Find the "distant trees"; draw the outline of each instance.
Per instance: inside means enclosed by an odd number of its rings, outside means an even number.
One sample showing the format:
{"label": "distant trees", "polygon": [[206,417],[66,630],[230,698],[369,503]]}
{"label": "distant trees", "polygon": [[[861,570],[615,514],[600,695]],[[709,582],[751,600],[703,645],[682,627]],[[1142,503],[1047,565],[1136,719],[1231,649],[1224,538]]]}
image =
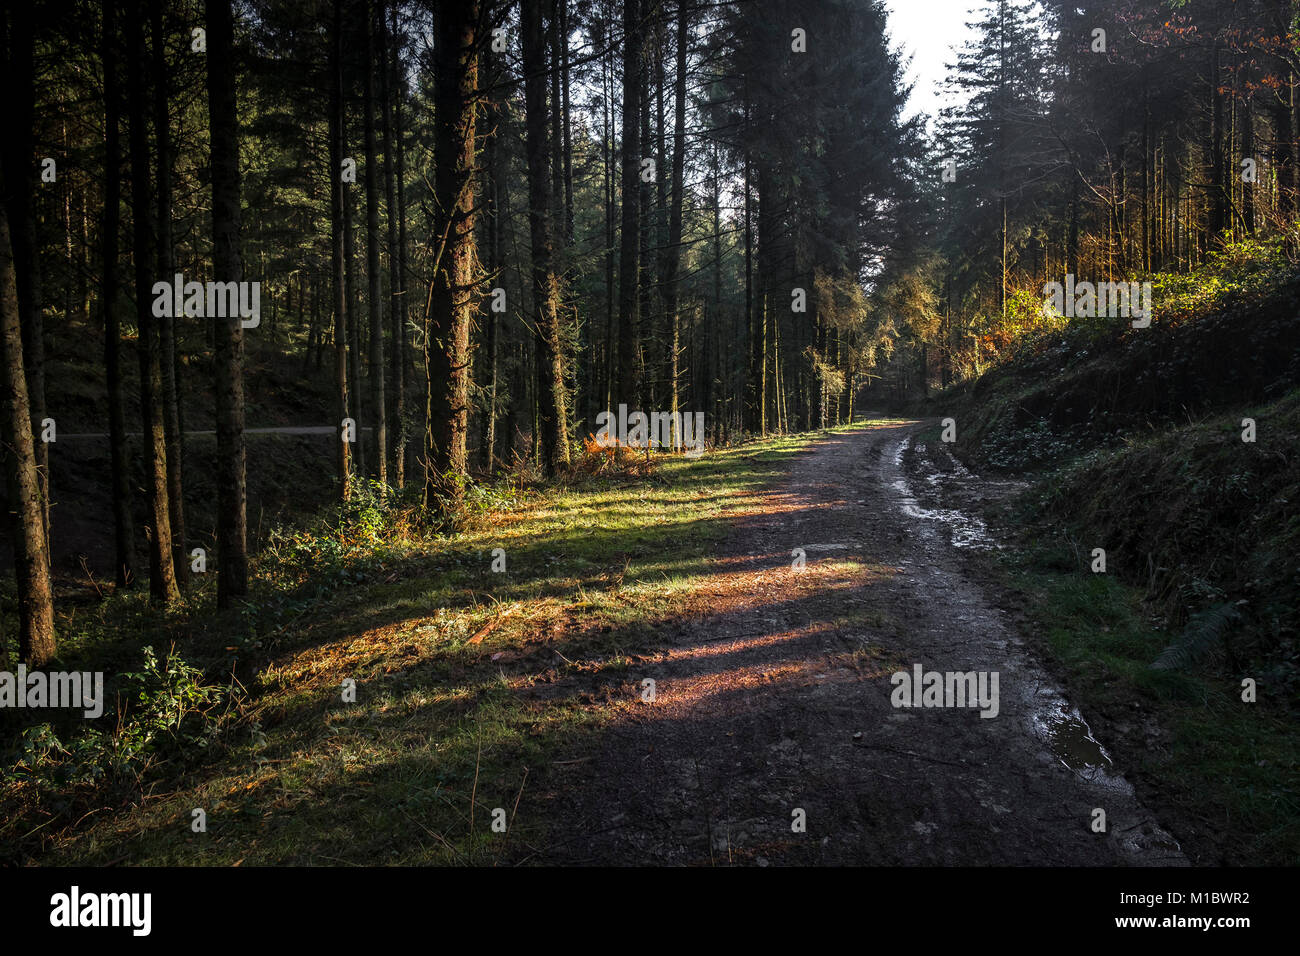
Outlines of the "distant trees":
{"label": "distant trees", "polygon": [[1107,282],[1141,272],[1191,269],[1222,244],[1270,234],[1293,245],[1296,233],[1295,132],[1296,8],[1292,0],[1257,0],[1229,5],[1203,0],[1176,3],[1045,2],[1040,12],[1018,0],[986,0],[975,23],[977,37],[959,59],[952,86],[965,95],[940,125],[933,171],[955,159],[955,181],[939,183],[942,329],[932,351],[940,361],[933,371],[941,383],[977,372],[1024,319],[1010,304],[1017,292],[1040,301],[1044,282],[1070,274]]}
{"label": "distant trees", "polygon": [[[37,496],[47,552],[67,549],[37,429],[66,398],[42,384],[76,340],[96,343],[89,406],[109,437],[103,524],[112,528],[112,580],[129,588],[147,547],[152,598],[173,601],[186,585],[189,545],[216,538],[219,604],[230,606],[249,590],[248,460],[274,474],[277,462],[245,446],[244,425],[297,420],[338,429],[328,457],[341,501],[361,476],[414,491],[442,519],[456,515],[467,482],[505,468],[560,477],[601,410],[704,411],[712,438],[831,426],[850,417],[860,386],[883,375],[900,391],[921,391],[970,375],[993,355],[1047,275],[1193,268],[1221,242],[1255,236],[1296,243],[1296,8],[1292,0],[1092,2],[986,0],[952,78],[964,100],[927,138],[920,122],[904,118],[905,90],[877,0],[749,0],[745,3],[627,0],[424,3],[396,0],[166,4],[159,0],[107,0],[97,18],[5,17],[5,197]],[[246,332],[236,318],[152,313],[150,288],[180,272],[187,280],[260,283],[263,324]],[[217,425],[215,468],[194,472],[184,432],[193,414]],[[287,360],[318,405],[284,407],[259,391]],[[59,161],[58,183],[38,182],[41,152]],[[123,341],[134,340],[138,362],[122,363]]]}

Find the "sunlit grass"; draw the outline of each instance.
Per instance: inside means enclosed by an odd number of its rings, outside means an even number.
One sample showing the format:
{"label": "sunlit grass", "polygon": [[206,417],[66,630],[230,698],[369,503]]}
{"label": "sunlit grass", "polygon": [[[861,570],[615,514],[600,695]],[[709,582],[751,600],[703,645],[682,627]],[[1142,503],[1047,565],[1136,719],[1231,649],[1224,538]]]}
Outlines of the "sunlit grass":
{"label": "sunlit grass", "polygon": [[[718,571],[712,562],[732,517],[758,508],[761,493],[816,436],[777,438],[713,452],[697,460],[662,457],[649,476],[629,479],[597,477],[562,487],[506,492],[453,535],[427,538],[408,528],[372,529],[374,540],[332,541],[326,532],[312,533],[259,562],[252,607],[201,628],[190,651],[197,656],[257,661],[240,715],[225,731],[223,751],[146,795],[132,808],[96,814],[46,847],[43,863],[242,864],[484,863],[525,858],[544,838],[545,822],[529,811],[528,787],[560,744],[617,716],[619,705],[590,700],[588,677],[626,674],[636,656],[658,646],[656,626],[681,614]],[[513,817],[506,835],[491,830],[494,809]],[[195,807],[206,811],[207,833],[190,830]],[[356,681],[356,703],[342,701],[343,680]],[[506,551],[506,572],[491,571],[495,548]],[[199,606],[210,596],[201,591],[190,600]],[[564,684],[558,692],[532,692]]]}

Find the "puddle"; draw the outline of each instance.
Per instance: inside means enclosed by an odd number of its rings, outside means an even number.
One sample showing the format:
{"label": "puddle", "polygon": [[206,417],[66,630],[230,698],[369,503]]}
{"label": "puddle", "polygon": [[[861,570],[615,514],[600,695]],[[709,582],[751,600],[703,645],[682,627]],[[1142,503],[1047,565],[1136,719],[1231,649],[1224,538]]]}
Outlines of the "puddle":
{"label": "puddle", "polygon": [[[1045,743],[1050,753],[1064,766],[1088,782],[1131,798],[1135,797],[1133,786],[1118,772],[1105,748],[1096,740],[1082,714],[1054,689],[1041,689],[1031,701],[1031,720],[1034,730]],[[1146,819],[1114,831],[1116,838],[1130,855],[1139,860],[1181,860],[1181,847],[1176,839],[1152,820]]]}
{"label": "puddle", "polygon": [[1052,755],[1066,767],[1090,782],[1131,793],[1131,785],[1116,771],[1109,755],[1092,734],[1089,726],[1077,709],[1055,691],[1040,691],[1033,702],[1031,717],[1035,730],[1044,741]]}
{"label": "puddle", "polygon": [[[953,547],[990,550],[999,549],[1000,545],[993,539],[982,519],[955,509],[935,509],[920,506],[905,475],[892,482],[892,488],[899,494],[899,505],[904,514],[913,518],[941,523],[949,530]],[[907,445],[906,438],[895,447],[893,462],[901,474],[903,469],[902,459]],[[951,476],[936,473],[926,476],[926,481],[932,486]]]}

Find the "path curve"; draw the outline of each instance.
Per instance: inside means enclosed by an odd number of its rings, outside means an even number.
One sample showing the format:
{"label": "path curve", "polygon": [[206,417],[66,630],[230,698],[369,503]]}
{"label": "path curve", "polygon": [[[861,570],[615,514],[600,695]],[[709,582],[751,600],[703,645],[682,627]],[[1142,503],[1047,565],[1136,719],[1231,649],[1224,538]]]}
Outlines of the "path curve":
{"label": "path curve", "polygon": [[[715,563],[713,613],[676,622],[662,651],[633,665],[635,681],[655,679],[655,703],[629,705],[606,727],[557,761],[541,797],[554,845],[537,849],[549,863],[704,864],[1187,865],[1174,839],[1138,801],[1119,771],[1107,765],[1067,767],[1054,732],[1076,733],[1099,750],[1017,630],[1008,599],[977,578],[954,544],[968,542],[969,525],[925,501],[946,480],[972,485],[979,479],[959,472],[921,481],[908,474],[907,461],[926,452],[918,437],[926,423],[872,425],[828,436],[797,458],[757,512],[739,515]],[[976,708],[894,708],[890,675],[918,664],[926,670],[999,672],[999,713],[983,719]],[[792,569],[792,550],[804,549],[807,567]],[[1106,833],[1092,831],[1097,809],[1106,813]],[[806,831],[793,831],[802,810]]]}

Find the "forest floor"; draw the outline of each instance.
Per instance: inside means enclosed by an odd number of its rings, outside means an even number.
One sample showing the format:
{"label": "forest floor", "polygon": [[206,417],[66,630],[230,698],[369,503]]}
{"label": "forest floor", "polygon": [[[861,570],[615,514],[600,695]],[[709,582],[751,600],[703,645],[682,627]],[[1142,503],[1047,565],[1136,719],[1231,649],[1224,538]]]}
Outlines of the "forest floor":
{"label": "forest floor", "polygon": [[[1180,865],[1186,863],[1176,841],[1135,798],[1135,793],[1036,658],[1010,602],[964,553],[998,547],[972,506],[1009,488],[983,483],[917,438],[918,423],[879,422],[818,441],[745,515],[738,515],[718,558],[701,614],[675,622],[663,649],[639,663],[636,677],[655,680],[655,703],[623,703],[624,717],[568,752],[544,798],[545,815],[563,825],[542,858],[580,863],[616,863]],[[889,675],[917,665],[939,672],[999,672],[1000,709],[990,720],[971,708],[895,708]],[[1106,811],[1105,833],[1092,832],[1094,808]],[[806,552],[806,568],[793,570],[791,553]],[[807,832],[793,832],[795,810],[802,810]]]}
{"label": "forest floor", "polygon": [[[1017,487],[978,479],[945,453],[925,422],[878,419],[814,436],[776,439],[666,463],[647,480],[608,482],[541,499],[432,553],[421,550],[356,576],[358,583],[314,602],[272,641],[251,693],[251,730],[198,764],[158,778],[129,807],[93,809],[73,826],[52,818],[37,858],[46,863],[233,864],[335,863],[824,864],[940,864],[1185,865],[1192,856],[1167,818],[1151,813],[1044,665],[1033,620],[993,566],[1000,544],[978,515]],[[895,708],[890,676],[919,664],[928,672],[998,672],[998,716],[985,720],[977,708]],[[506,574],[486,572],[495,544],[509,555]],[[357,703],[341,703],[339,686],[349,675],[358,682]],[[1149,740],[1160,731],[1143,717],[1124,729]],[[196,807],[206,814],[206,833],[190,825]],[[1105,811],[1105,833],[1092,829],[1098,808]]]}

